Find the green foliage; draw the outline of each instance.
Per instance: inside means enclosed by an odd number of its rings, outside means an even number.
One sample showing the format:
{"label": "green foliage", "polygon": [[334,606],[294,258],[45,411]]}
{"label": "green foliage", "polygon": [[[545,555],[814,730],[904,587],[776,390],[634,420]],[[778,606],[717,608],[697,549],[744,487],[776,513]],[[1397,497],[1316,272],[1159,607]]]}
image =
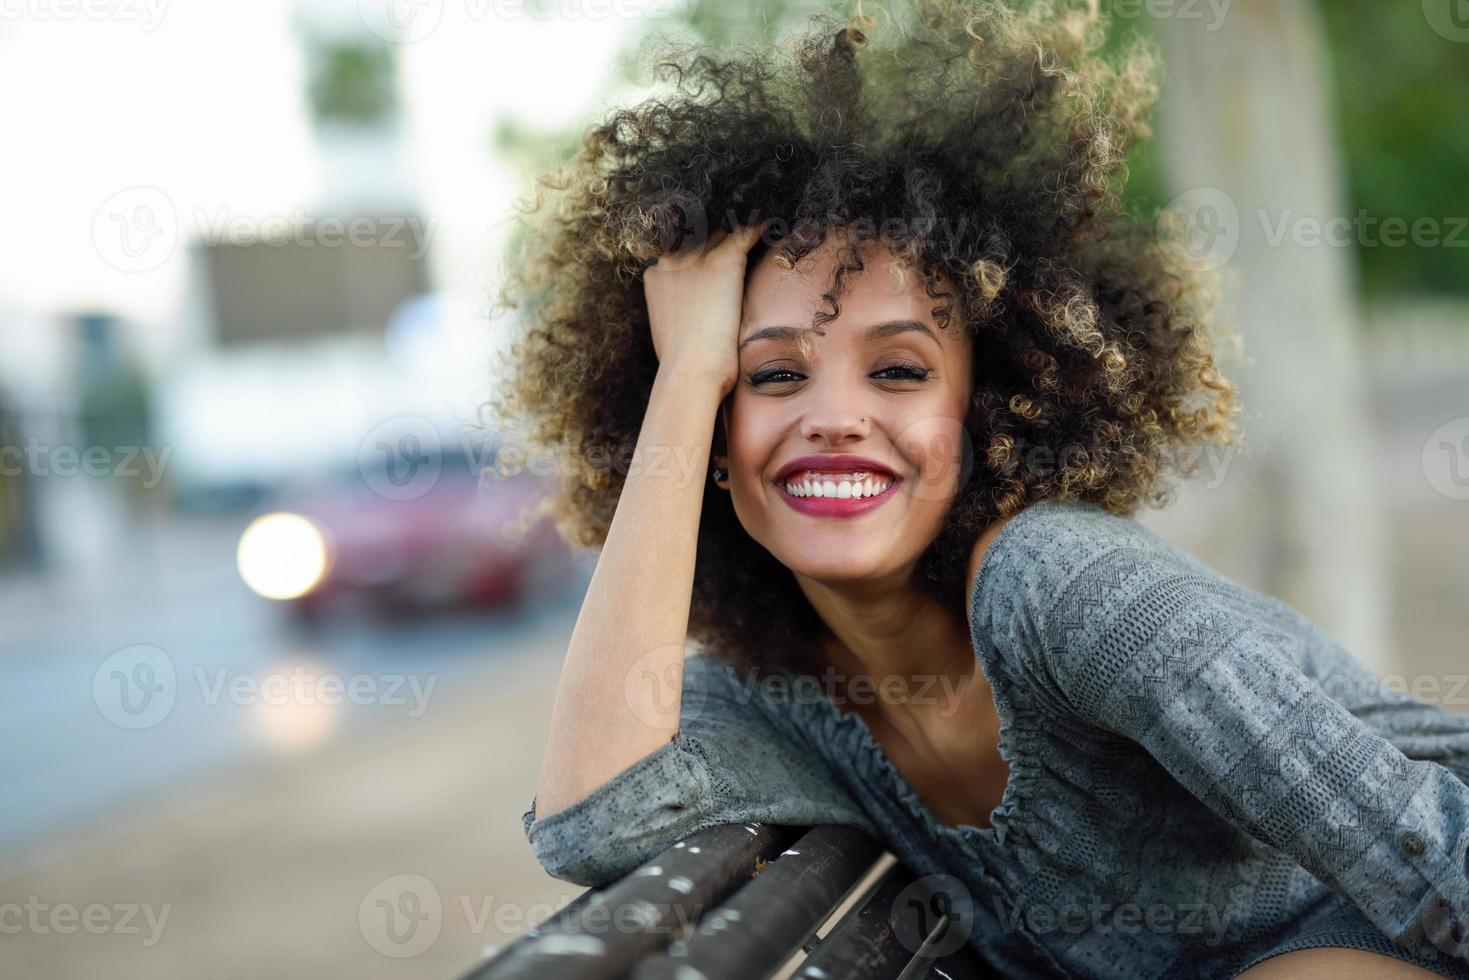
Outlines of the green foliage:
{"label": "green foliage", "polygon": [[[1352,258],[1358,265],[1363,293],[1373,297],[1392,294],[1469,294],[1469,226],[1469,197],[1465,191],[1466,162],[1469,158],[1469,127],[1463,107],[1469,92],[1469,44],[1451,42],[1432,30],[1419,3],[1385,3],[1380,0],[1331,0],[1317,4],[1326,35],[1331,111],[1342,156],[1348,219],[1361,212],[1378,223],[1366,237],[1375,242],[1382,219],[1398,218],[1409,228],[1419,219],[1430,219],[1430,240],[1449,241],[1457,234],[1457,244],[1418,245],[1409,238],[1400,245],[1352,246]],[[1134,148],[1127,200],[1141,209],[1163,206],[1169,197],[1161,178],[1156,139]],[[1150,30],[1147,16],[1115,21],[1111,45],[1128,30]],[[1228,16],[1244,16],[1236,9]]]}
{"label": "green foliage", "polygon": [[[1438,239],[1448,239],[1469,215],[1469,195],[1465,191],[1466,162],[1469,158],[1469,128],[1464,109],[1469,90],[1469,44],[1451,42],[1430,29],[1420,3],[1376,0],[1331,0],[1317,3],[1327,36],[1332,109],[1341,145],[1350,217],[1362,209],[1372,218],[1433,219]],[[683,30],[717,47],[773,41],[780,34],[802,27],[808,15],[816,12],[855,13],[858,5],[817,0],[766,0],[744,5],[720,0],[682,0],[672,16],[650,20],[648,30]],[[1359,265],[1363,290],[1369,294],[1469,292],[1469,227],[1458,231],[1458,244],[1358,247],[1352,252]],[[1155,138],[1134,145],[1128,161],[1130,178],[1125,196],[1128,206],[1150,212],[1168,201]],[[497,145],[516,152],[528,166],[566,159],[576,146],[573,138],[546,137],[504,128],[496,134]],[[1150,17],[1115,18],[1107,49],[1116,49],[1130,32],[1151,30]],[[1245,16],[1236,8],[1229,16]]]}
{"label": "green foliage", "polygon": [[[1353,213],[1360,208],[1374,218],[1434,219],[1439,242],[1447,240],[1457,225],[1469,219],[1469,196],[1464,188],[1469,158],[1469,117],[1465,111],[1469,90],[1469,44],[1447,40],[1429,27],[1420,3],[1383,3],[1378,0],[1332,0],[1319,5],[1329,42],[1335,109]],[[1458,244],[1383,246],[1357,250],[1365,293],[1469,293],[1469,228],[1458,228]]]}
{"label": "green foliage", "polygon": [[308,97],[315,122],[337,122],[365,126],[375,125],[391,120],[396,113],[394,53],[387,45],[312,39],[306,45],[309,67]]}

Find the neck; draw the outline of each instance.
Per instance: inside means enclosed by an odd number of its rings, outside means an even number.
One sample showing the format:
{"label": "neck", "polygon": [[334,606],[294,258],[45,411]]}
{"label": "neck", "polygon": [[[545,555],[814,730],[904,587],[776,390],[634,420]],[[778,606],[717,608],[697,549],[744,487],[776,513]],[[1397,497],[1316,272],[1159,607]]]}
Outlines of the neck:
{"label": "neck", "polygon": [[939,603],[919,593],[911,586],[911,576],[903,583],[867,580],[847,583],[822,583],[796,576],[801,587],[828,629],[812,659],[823,691],[844,711],[859,713],[864,719],[903,730],[912,730],[948,717],[958,709],[959,699],[973,679],[982,679],[965,622]]}

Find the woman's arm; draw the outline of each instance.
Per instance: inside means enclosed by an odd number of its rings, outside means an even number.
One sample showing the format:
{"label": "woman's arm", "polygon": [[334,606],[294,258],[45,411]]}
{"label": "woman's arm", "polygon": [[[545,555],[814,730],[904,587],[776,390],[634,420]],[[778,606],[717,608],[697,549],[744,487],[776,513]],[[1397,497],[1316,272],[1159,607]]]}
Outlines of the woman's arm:
{"label": "woman's arm", "polygon": [[679,728],[680,683],[691,602],[698,529],[717,409],[737,378],[737,336],[741,320],[746,256],[762,225],[757,224],[726,233],[719,229],[692,247],[659,258],[643,275],[651,338],[659,364],[627,475],[599,559],[576,622],[555,697],[538,789],[539,805],[546,816],[571,804],[670,741]]}
{"label": "woman's arm", "polygon": [[679,729],[675,737],[569,806],[554,813],[538,814],[539,798],[534,798],[522,818],[526,836],[540,865],[555,878],[597,888],[618,879],[694,831],[716,825],[751,822],[806,826],[833,824],[854,826],[878,838],[877,828],[815,755],[783,733],[758,705],[759,690],[750,673],[717,661],[702,651],[689,656],[682,667]]}
{"label": "woman's arm", "polygon": [[995,645],[1026,662],[1056,702],[1090,722],[1138,742],[1188,790],[1235,826],[1289,855],[1329,887],[1351,900],[1385,933],[1415,954],[1469,956],[1469,787],[1437,762],[1411,759],[1331,697],[1298,667],[1297,639],[1261,624],[1228,599],[1234,584],[1177,555],[1172,546],[1124,518],[1075,506],[1047,511],[1058,519],[1018,520],[993,545],[974,598],[977,629],[991,628]]}
{"label": "woman's arm", "polygon": [[576,622],[555,697],[537,795],[542,815],[549,815],[579,799],[643,757],[668,744],[679,727],[679,696],[692,591],[697,533],[715,415],[722,396],[716,379],[666,363],[659,368],[623,491]]}

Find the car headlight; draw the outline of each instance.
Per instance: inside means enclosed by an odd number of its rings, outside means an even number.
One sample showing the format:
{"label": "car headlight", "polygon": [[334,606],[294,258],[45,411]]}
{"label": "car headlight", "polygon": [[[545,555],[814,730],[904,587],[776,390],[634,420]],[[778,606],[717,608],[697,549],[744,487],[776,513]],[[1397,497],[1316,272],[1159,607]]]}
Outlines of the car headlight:
{"label": "car headlight", "polygon": [[326,574],[329,561],[326,537],[315,523],[300,514],[277,512],[264,515],[252,521],[241,535],[237,551],[237,567],[242,578],[252,590],[263,597],[281,600],[293,599],[306,594],[318,585]]}

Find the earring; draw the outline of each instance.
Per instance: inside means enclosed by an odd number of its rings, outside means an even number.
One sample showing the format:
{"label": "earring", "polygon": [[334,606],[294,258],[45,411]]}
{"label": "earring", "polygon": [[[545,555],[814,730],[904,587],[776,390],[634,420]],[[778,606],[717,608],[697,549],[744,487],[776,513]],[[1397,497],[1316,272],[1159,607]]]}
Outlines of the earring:
{"label": "earring", "polygon": [[728,470],[722,467],[715,467],[712,472],[713,480],[716,482],[722,482],[728,478]]}

